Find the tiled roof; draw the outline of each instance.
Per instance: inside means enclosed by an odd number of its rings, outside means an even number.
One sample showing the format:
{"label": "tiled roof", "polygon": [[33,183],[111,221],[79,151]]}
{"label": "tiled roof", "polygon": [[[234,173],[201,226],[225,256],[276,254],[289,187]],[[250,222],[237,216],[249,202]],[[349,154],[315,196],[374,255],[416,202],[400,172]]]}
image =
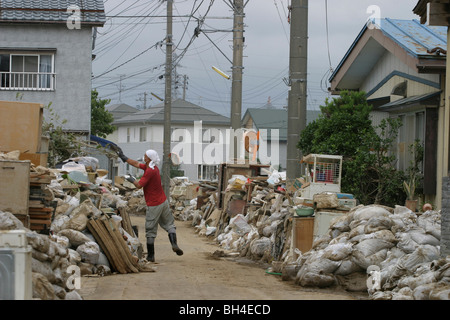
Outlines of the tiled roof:
{"label": "tiled roof", "polygon": [[0,22],[29,23],[66,23],[69,17],[74,13],[67,9],[71,6],[78,6],[80,9],[81,24],[103,25],[106,20],[104,5],[102,0],[16,0],[0,0]]}
{"label": "tiled roof", "polygon": [[[259,130],[264,129],[270,130],[271,129],[279,129],[279,137],[282,141],[287,139],[288,115],[288,111],[285,109],[280,109],[252,108],[248,108],[244,114],[243,121],[248,121],[248,117],[252,118],[255,128]],[[321,111],[307,110],[306,119],[308,124],[317,119]]]}
{"label": "tiled roof", "polygon": [[[177,123],[192,124],[196,121],[201,121],[205,124],[230,125],[230,121],[229,118],[221,115],[202,107],[181,99],[172,101],[171,110],[171,123],[175,124]],[[133,114],[124,117],[115,121],[113,124],[142,123],[142,122],[157,123],[164,123],[164,103],[150,107],[149,109],[141,110]]]}

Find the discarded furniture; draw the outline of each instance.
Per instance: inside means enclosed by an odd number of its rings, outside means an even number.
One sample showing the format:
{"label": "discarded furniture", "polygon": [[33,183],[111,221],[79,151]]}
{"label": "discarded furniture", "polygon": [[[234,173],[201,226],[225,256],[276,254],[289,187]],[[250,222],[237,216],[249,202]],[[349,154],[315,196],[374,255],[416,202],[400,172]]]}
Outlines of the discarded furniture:
{"label": "discarded furniture", "polygon": [[313,241],[314,223],[315,217],[292,217],[293,221],[292,236],[294,248],[298,249],[303,253],[309,251],[312,247]]}
{"label": "discarded furniture", "polygon": [[341,192],[342,162],[343,157],[334,155],[310,154],[302,158],[302,162],[305,164],[306,182],[302,187],[301,192],[302,197],[312,199],[315,194],[326,192],[333,192],[337,193]]}

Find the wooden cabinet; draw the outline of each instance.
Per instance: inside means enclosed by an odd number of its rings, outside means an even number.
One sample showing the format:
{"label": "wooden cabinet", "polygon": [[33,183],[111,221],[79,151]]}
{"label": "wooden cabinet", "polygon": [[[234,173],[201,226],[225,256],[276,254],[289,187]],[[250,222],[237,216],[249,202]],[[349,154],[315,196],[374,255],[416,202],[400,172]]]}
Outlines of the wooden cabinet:
{"label": "wooden cabinet", "polygon": [[293,226],[292,230],[293,232],[294,246],[300,250],[303,254],[308,251],[312,248],[313,241],[314,227],[314,217],[293,217]]}

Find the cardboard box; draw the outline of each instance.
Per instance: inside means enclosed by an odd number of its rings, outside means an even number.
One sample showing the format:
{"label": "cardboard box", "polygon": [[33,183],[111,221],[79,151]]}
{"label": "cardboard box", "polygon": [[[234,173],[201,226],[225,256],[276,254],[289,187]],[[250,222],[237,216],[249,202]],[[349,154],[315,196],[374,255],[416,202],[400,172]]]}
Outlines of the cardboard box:
{"label": "cardboard box", "polygon": [[2,128],[2,132],[0,136],[0,151],[6,152],[4,151],[18,150],[23,153],[37,153],[41,151],[41,143],[43,116],[43,105],[35,103],[28,103],[12,101],[0,101],[0,128]]}

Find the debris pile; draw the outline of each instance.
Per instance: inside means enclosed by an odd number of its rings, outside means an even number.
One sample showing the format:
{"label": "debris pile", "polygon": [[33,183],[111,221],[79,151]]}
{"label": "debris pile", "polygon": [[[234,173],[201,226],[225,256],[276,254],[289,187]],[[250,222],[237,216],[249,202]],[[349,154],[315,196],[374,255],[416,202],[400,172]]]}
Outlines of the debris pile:
{"label": "debris pile", "polygon": [[[142,246],[133,227],[127,210],[128,204],[125,196],[119,193],[125,191],[136,192],[126,186],[113,187],[105,177],[105,173],[99,170],[90,179],[81,161],[67,162],[61,169],[53,169],[31,166],[30,175],[33,182],[46,182],[38,187],[45,192],[45,200],[52,203],[51,223],[47,226],[31,229],[30,219],[21,221],[13,213],[0,211],[0,230],[8,230],[21,229],[25,230],[32,257],[33,298],[45,300],[64,299],[81,299],[73,282],[80,276],[104,276],[114,273],[153,272],[157,270],[142,257]],[[34,206],[41,205],[36,202]]]}
{"label": "debris pile", "polygon": [[311,250],[300,255],[296,261],[285,262],[283,269],[299,285],[307,287],[329,287],[337,284],[351,291],[368,291],[371,299],[390,299],[394,300],[409,299],[449,299],[450,287],[450,258],[440,258],[439,250],[440,236],[440,212],[431,210],[419,215],[402,206],[390,207],[374,206],[359,206],[353,209],[346,215],[335,220],[330,227],[328,233],[315,241]]}
{"label": "debris pile", "polygon": [[[282,178],[277,184],[270,183],[263,179],[252,180],[247,177],[235,176],[228,181],[228,186],[223,195],[224,200],[222,209],[218,207],[218,190],[210,189],[201,197],[191,200],[178,217],[191,221],[199,235],[210,237],[216,241],[221,248],[230,253],[262,262],[271,264],[270,271],[282,275],[283,280],[294,281],[298,286],[324,288],[338,286],[352,292],[367,292],[370,299],[379,300],[422,299],[450,299],[450,257],[440,257],[441,215],[439,211],[430,210],[423,213],[414,213],[406,207],[400,206],[393,208],[376,205],[362,206],[347,206],[349,200],[339,202],[331,197],[322,195],[310,201],[298,197],[298,191],[291,197],[285,192]],[[330,221],[324,232],[315,231],[310,251],[302,252],[297,248],[293,234],[294,224],[299,209],[305,209],[314,205],[315,219],[322,210],[334,212],[338,217]],[[199,198],[203,202],[198,205]]]}

